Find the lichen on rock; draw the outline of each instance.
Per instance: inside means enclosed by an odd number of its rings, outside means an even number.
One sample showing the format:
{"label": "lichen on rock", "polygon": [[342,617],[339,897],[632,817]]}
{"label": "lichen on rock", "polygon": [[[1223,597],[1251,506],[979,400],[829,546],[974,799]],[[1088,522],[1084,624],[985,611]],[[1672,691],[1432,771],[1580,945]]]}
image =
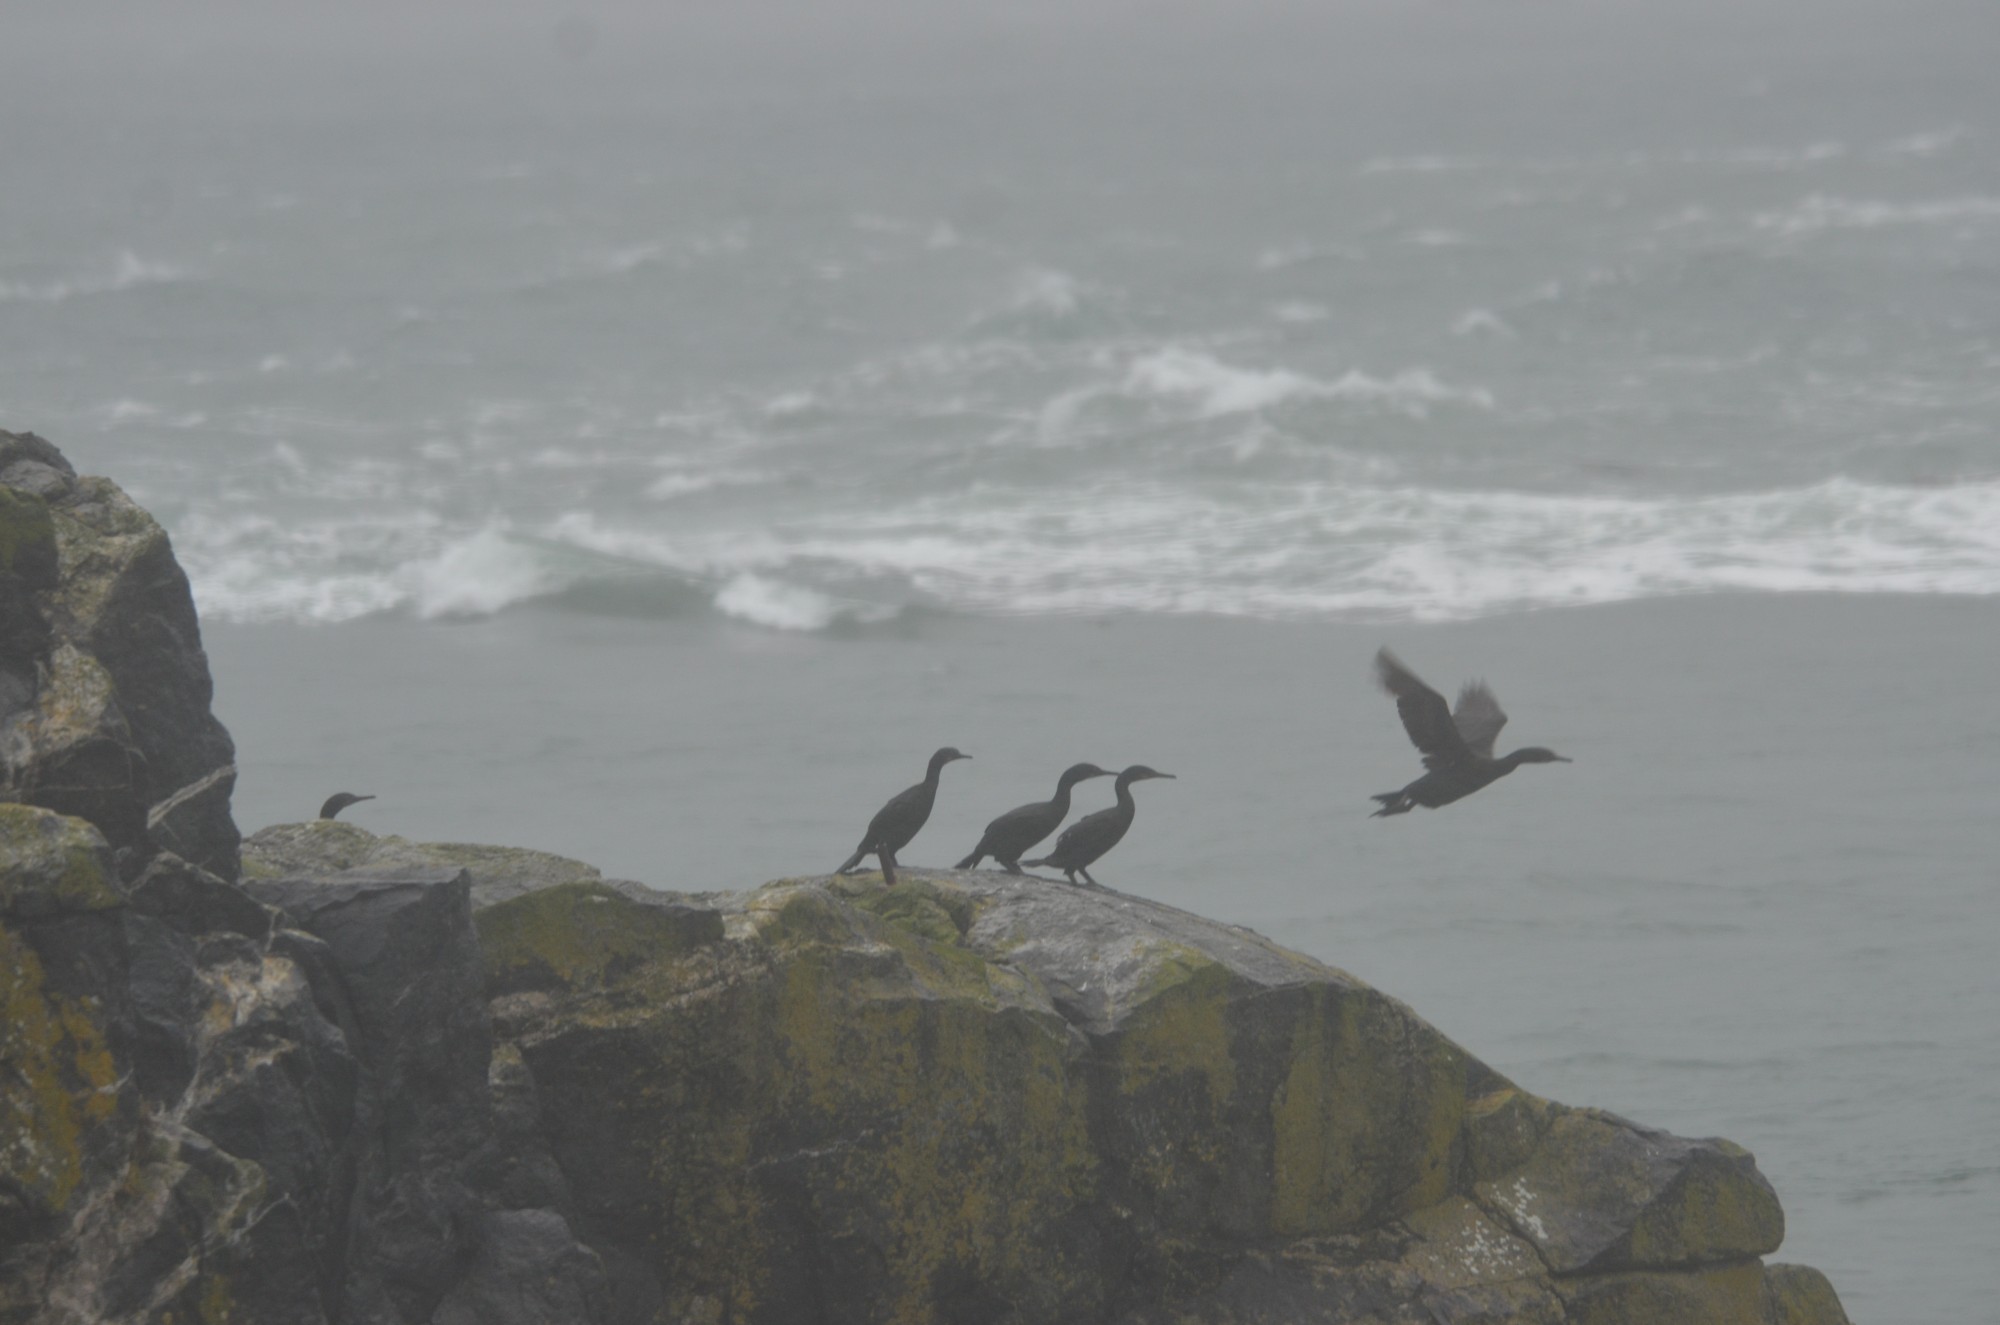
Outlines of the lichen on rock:
{"label": "lichen on rock", "polygon": [[498,1032],[537,1082],[550,1149],[576,1195],[582,1234],[663,1319],[944,1321],[1564,1320],[1584,1311],[1701,1309],[1764,1297],[1758,1255],[1776,1245],[1775,1202],[1746,1152],[1722,1142],[1690,1142],[1535,1098],[1497,1076],[1392,998],[1258,936],[1139,899],[999,874],[903,872],[893,889],[870,877],[789,879],[749,893],[661,900],[664,906],[713,910],[698,929],[649,915],[646,903],[585,883],[523,896],[480,913]]}

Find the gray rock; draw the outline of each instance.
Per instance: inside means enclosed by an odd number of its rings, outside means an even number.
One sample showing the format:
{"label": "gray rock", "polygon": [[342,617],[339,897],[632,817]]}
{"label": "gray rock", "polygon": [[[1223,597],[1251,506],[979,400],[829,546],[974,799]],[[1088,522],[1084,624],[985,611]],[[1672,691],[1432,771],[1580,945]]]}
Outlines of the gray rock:
{"label": "gray rock", "polygon": [[577,1243],[563,1217],[550,1210],[506,1210],[486,1215],[480,1230],[477,1253],[470,1268],[438,1308],[431,1325],[554,1325],[604,1320],[607,1290],[600,1258]]}
{"label": "gray rock", "polygon": [[[323,878],[352,870],[386,875],[415,869],[465,870],[469,878],[471,903],[474,910],[535,891],[571,883],[602,881],[601,871],[585,863],[539,851],[476,844],[415,842],[396,836],[377,836],[359,825],[339,820],[319,819],[265,827],[244,840],[244,872],[254,878],[276,878],[288,876]],[[645,893],[643,885],[611,882],[622,891]]]}
{"label": "gray rock", "polygon": [[31,434],[0,433],[0,626],[0,775],[0,796],[90,819],[135,875],[158,849],[166,849],[226,880],[237,876],[239,838],[228,809],[235,774],[233,742],[210,711],[212,686],[189,588],[162,527],[107,479],[79,477],[52,446]]}
{"label": "gray rock", "polygon": [[1524,1165],[1477,1186],[1479,1199],[1533,1244],[1552,1270],[1560,1274],[1646,1269],[1676,1269],[1752,1258],[1774,1251],[1782,1241],[1785,1223],[1777,1198],[1748,1152],[1723,1139],[1691,1140],[1639,1126],[1610,1114],[1579,1110],[1557,1117]]}

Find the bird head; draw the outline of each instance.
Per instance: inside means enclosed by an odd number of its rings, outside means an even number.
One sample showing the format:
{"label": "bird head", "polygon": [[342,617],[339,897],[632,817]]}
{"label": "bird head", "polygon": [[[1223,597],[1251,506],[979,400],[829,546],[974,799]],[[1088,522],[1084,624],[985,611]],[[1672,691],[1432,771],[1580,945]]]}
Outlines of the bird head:
{"label": "bird head", "polygon": [[1066,790],[1081,781],[1093,778],[1112,775],[1110,771],[1088,762],[1073,765],[1064,771],[1059,780],[1059,789]]}
{"label": "bird head", "polygon": [[1128,785],[1136,781],[1155,779],[1174,779],[1175,775],[1163,773],[1143,765],[1136,765],[1125,768],[1117,780]]}
{"label": "bird head", "polygon": [[319,817],[323,819],[333,819],[343,810],[352,804],[376,798],[372,795],[360,795],[342,792],[329,797],[322,806]]}
{"label": "bird head", "polygon": [[955,748],[947,746],[939,749],[934,753],[929,762],[930,771],[935,773],[948,763],[958,760],[971,758],[971,756],[961,752]]}

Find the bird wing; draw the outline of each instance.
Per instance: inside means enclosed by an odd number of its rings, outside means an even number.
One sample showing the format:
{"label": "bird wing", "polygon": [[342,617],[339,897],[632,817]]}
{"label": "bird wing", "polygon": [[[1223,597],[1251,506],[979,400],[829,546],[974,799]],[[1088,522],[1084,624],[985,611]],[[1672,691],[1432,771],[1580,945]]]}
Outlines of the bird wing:
{"label": "bird wing", "polygon": [[1466,746],[1475,754],[1484,758],[1493,758],[1494,740],[1509,719],[1484,681],[1473,681],[1462,687],[1452,717],[1453,724]]}
{"label": "bird wing", "polygon": [[[922,826],[922,820],[928,817],[929,805],[925,801],[926,785],[920,783],[894,795],[871,819],[863,844],[868,850],[887,839],[891,841],[891,852],[899,849],[909,841]],[[902,833],[911,820],[916,820],[916,826]]]}
{"label": "bird wing", "polygon": [[1089,865],[1107,851],[1122,835],[1124,826],[1114,807],[1095,812],[1077,821],[1061,833],[1054,849],[1046,859],[1060,866],[1070,864]]}
{"label": "bird wing", "polygon": [[1378,651],[1375,661],[1378,680],[1383,687],[1396,697],[1399,716],[1412,742],[1423,755],[1426,768],[1437,769],[1457,762],[1469,756],[1468,743],[1454,723],[1445,698],[1421,680],[1385,647]]}

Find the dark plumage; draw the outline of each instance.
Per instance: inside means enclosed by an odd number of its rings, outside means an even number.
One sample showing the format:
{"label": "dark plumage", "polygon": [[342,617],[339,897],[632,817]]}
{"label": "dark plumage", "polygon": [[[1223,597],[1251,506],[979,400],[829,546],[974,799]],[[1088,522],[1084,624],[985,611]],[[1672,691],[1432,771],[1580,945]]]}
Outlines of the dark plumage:
{"label": "dark plumage", "polygon": [[326,820],[335,819],[339,813],[350,805],[375,798],[373,795],[360,795],[343,792],[334,794],[325,801],[320,810],[319,817]]}
{"label": "dark plumage", "polygon": [[1073,884],[1078,874],[1093,886],[1099,886],[1087,869],[1120,841],[1132,823],[1136,807],[1129,788],[1133,782],[1150,779],[1172,779],[1174,775],[1161,773],[1142,765],[1134,765],[1118,774],[1116,784],[1117,803],[1112,807],[1088,815],[1064,831],[1058,839],[1054,850],[1046,857],[1024,863],[1030,866],[1050,866],[1062,870]]}
{"label": "dark plumage", "polygon": [[1434,809],[1470,795],[1526,763],[1572,762],[1543,747],[1520,748],[1501,758],[1493,757],[1493,742],[1508,719],[1484,681],[1469,682],[1461,689],[1455,712],[1449,709],[1443,696],[1423,682],[1385,647],[1378,652],[1375,661],[1378,680],[1397,700],[1398,711],[1407,734],[1423,756],[1427,773],[1396,792],[1375,794],[1381,806],[1371,818],[1402,814],[1419,805]]}
{"label": "dark plumage", "polygon": [[1021,874],[1020,857],[1056,829],[1069,812],[1072,787],[1082,780],[1111,775],[1109,771],[1089,763],[1078,763],[1065,770],[1060,776],[1055,795],[1050,801],[1032,803],[1015,808],[991,821],[974,850],[956,866],[961,869],[975,868],[983,857],[990,855],[1009,873]]}
{"label": "dark plumage", "polygon": [[895,856],[923,827],[933,807],[942,768],[949,762],[970,757],[950,746],[936,751],[930,759],[925,779],[891,798],[874,816],[854,853],[836,872],[844,874],[852,871],[866,854],[877,855],[886,884],[893,885],[895,881]]}

